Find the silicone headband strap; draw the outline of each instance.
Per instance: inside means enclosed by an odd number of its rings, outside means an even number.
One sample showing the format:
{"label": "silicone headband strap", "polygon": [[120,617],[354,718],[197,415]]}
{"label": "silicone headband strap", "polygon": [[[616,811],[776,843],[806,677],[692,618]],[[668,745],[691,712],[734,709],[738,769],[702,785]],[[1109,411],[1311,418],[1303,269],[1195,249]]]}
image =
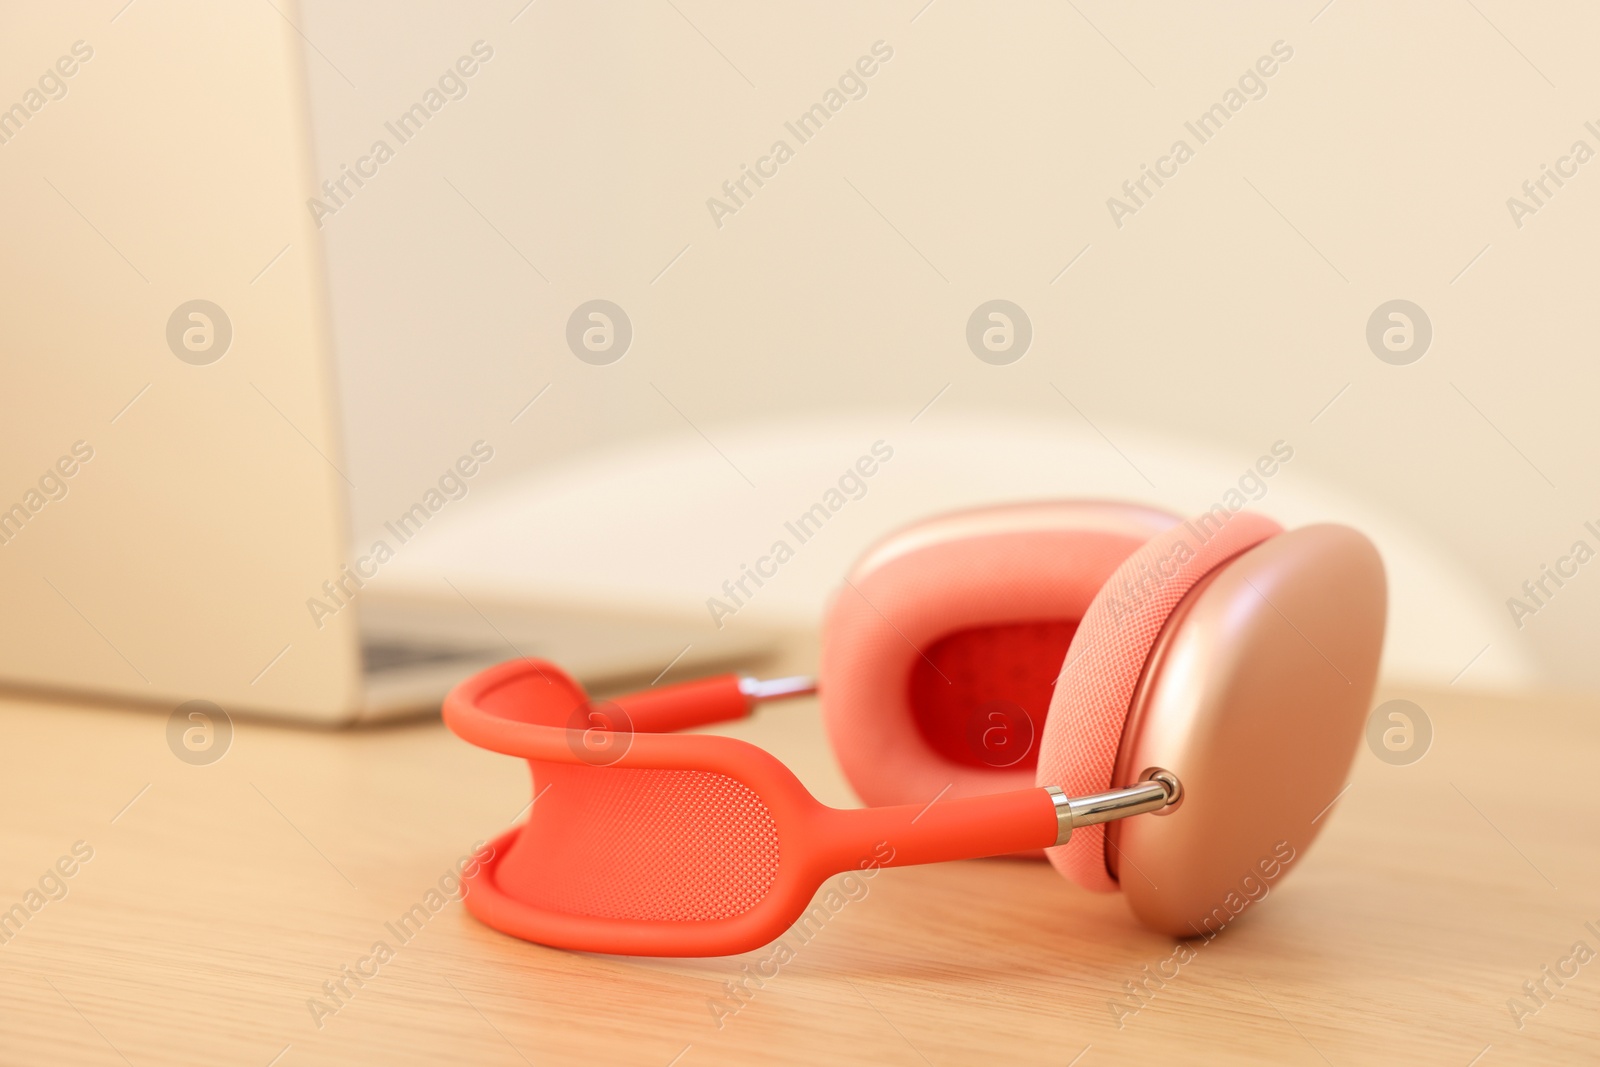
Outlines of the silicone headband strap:
{"label": "silicone headband strap", "polygon": [[[1062,836],[1062,816],[1052,790],[1036,787],[986,795],[951,796],[949,787],[921,804],[840,810],[821,804],[775,756],[747,742],[723,736],[664,732],[748,715],[757,699],[799,694],[807,685],[790,682],[754,692],[730,675],[621,697],[609,705],[593,701],[554,664],[521,659],[490,668],[460,683],[444,701],[444,721],[454,733],[475,745],[543,764],[555,787],[564,781],[593,783],[611,767],[620,773],[689,771],[731,779],[758,795],[782,857],[760,897],[739,913],[707,918],[607,917],[550,904],[538,888],[552,841],[563,863],[583,862],[585,854],[560,839],[558,818],[583,816],[583,810],[539,807],[529,813],[527,822],[495,839],[495,855],[472,877],[466,906],[479,918],[505,932],[557,947],[628,954],[705,956],[747,951],[771,941],[800,916],[826,878],[842,872],[1025,852],[1049,847]],[[653,834],[648,807],[631,823],[624,812],[600,827],[599,856],[614,859],[630,838]],[[1127,804],[1080,797],[1084,820],[1136,809],[1155,797]],[[597,728],[618,734],[596,750],[586,747],[585,739]],[[623,867],[623,880],[651,876]],[[1076,802],[1067,798],[1065,810],[1070,823]],[[530,851],[528,834],[542,835]]]}

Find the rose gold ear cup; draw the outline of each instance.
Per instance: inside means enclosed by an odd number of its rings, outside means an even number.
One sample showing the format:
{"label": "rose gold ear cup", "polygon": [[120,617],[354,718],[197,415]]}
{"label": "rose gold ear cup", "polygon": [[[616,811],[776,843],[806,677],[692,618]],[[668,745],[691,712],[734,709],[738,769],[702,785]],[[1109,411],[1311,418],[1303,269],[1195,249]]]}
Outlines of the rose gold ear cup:
{"label": "rose gold ear cup", "polygon": [[1386,584],[1381,559],[1367,538],[1345,526],[1317,525],[1280,534],[1245,553],[1195,586],[1171,615],[1147,663],[1127,721],[1113,779],[1114,788],[1133,784],[1157,767],[1174,773],[1182,784],[1182,801],[1159,815],[1144,815],[1111,825],[1106,853],[1109,870],[1143,924],[1177,936],[1211,935],[1255,906],[1303,857],[1342,789],[1357,748],[1374,688],[1385,626]]}

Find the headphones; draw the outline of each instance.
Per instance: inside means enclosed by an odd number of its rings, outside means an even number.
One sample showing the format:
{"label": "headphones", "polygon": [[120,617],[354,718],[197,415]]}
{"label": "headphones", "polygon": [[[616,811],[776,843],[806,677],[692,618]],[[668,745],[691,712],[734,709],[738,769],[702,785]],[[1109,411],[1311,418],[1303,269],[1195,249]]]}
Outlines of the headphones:
{"label": "headphones", "polygon": [[[842,872],[997,855],[1043,855],[1063,875],[1092,891],[1121,891],[1142,924],[1179,937],[1212,936],[1265,894],[1314,838],[1345,784],[1372,696],[1385,628],[1386,582],[1377,549],[1355,529],[1326,523],[1285,531],[1269,518],[1220,506],[1189,520],[1153,508],[1108,502],[1039,502],[962,511],[920,522],[877,543],[849,571],[826,611],[818,680],[714,677],[596,702],[554,664],[524,658],[497,665],[457,685],[442,708],[447,726],[467,742],[529,760],[535,795],[524,822],[493,841],[493,856],[466,880],[468,910],[492,928],[557,948],[635,955],[704,956],[740,953],[768,944],[804,914],[825,879]],[[760,703],[818,690],[831,745],[866,808],[836,809],[819,803],[776,757],[739,739],[673,731],[746,717]]]}

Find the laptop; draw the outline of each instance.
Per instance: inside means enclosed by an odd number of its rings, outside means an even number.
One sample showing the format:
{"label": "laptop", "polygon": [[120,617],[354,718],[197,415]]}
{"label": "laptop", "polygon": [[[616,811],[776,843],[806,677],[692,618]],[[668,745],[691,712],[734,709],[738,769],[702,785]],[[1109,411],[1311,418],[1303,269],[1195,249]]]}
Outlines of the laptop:
{"label": "laptop", "polygon": [[324,250],[306,197],[315,188],[301,39],[287,16],[267,4],[224,10],[205,5],[145,5],[93,15],[43,4],[9,13],[0,61],[0,182],[9,224],[0,267],[7,305],[0,326],[6,382],[0,409],[0,686],[170,706],[201,698],[235,712],[337,726],[431,712],[454,682],[489,663],[524,655],[556,660],[590,685],[642,681],[760,654],[771,638],[740,627],[716,632],[702,612],[679,615],[506,594],[491,580],[452,581],[445,565],[428,582],[386,583],[383,568],[409,550],[442,508],[468,515],[453,488],[482,476],[484,442],[467,440],[392,531],[386,528],[353,547],[349,515],[354,484],[342,454]]}

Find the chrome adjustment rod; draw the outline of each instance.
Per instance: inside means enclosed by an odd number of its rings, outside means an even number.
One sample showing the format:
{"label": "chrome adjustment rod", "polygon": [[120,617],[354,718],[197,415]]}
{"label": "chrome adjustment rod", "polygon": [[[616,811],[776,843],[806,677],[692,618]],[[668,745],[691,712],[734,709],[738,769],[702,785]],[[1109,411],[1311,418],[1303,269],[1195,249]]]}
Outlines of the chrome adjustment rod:
{"label": "chrome adjustment rod", "polygon": [[1177,804],[1182,798],[1182,785],[1175,775],[1165,770],[1153,769],[1146,772],[1137,785],[1081,797],[1070,797],[1058,786],[1045,787],[1055,807],[1058,831],[1055,846],[1066,844],[1076,827],[1104,823],[1147,812],[1156,812]]}
{"label": "chrome adjustment rod", "polygon": [[[1065,844],[1076,827],[1104,823],[1148,812],[1167,814],[1183,799],[1182,782],[1171,772],[1156,767],[1146,771],[1137,785],[1081,797],[1070,797],[1058,786],[1045,787],[1055,808],[1058,831],[1054,846]],[[765,680],[744,676],[739,679],[739,689],[753,705],[768,701],[813,694],[818,690],[817,680],[811,676],[794,676]]]}
{"label": "chrome adjustment rod", "polygon": [[744,676],[739,679],[739,689],[753,704],[766,701],[813,694],[817,692],[818,687],[816,679],[810,676],[795,676],[765,680]]}

